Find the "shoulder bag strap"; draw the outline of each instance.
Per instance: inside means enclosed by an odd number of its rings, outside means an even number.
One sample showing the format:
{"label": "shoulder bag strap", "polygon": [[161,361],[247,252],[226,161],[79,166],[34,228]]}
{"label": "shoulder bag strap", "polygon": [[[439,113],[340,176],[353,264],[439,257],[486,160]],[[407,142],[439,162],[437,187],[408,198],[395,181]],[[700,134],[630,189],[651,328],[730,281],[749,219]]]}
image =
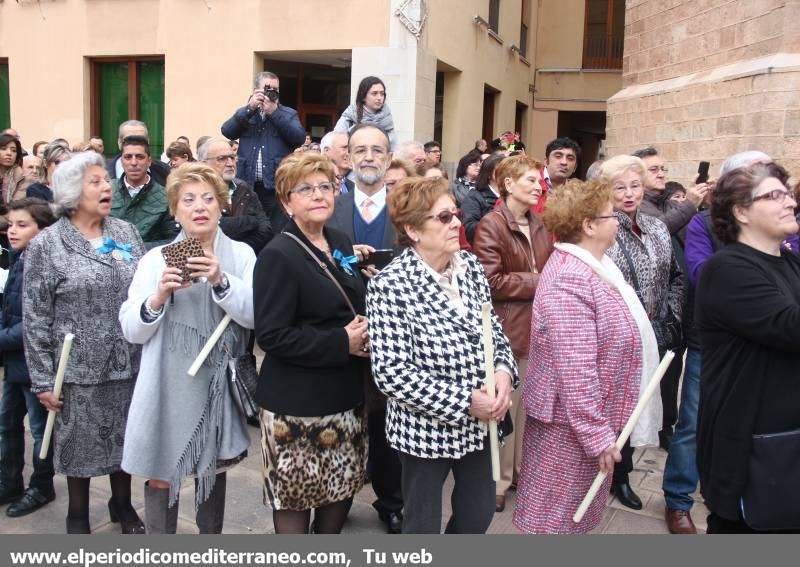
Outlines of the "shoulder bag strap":
{"label": "shoulder bag strap", "polygon": [[309,256],[316,262],[326,275],[334,284],[341,294],[354,316],[357,317],[358,315],[352,303],[339,282],[335,278],[328,268],[327,264],[319,259],[303,241],[293,234],[286,232],[282,233],[291,238],[306,251]]}

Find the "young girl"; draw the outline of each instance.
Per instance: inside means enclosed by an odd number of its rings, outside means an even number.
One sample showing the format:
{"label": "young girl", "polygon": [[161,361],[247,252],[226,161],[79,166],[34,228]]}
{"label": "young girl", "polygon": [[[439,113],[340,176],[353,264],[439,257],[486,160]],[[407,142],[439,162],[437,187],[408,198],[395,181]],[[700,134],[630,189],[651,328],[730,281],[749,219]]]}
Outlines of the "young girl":
{"label": "young girl", "polygon": [[385,103],[386,97],[386,88],[384,84],[378,77],[368,76],[361,80],[357,91],[355,103],[349,105],[342,114],[334,127],[334,131],[348,133],[358,124],[367,123],[375,126],[383,130],[389,138],[391,149],[395,149],[396,137],[394,131],[393,117],[389,108]]}
{"label": "young girl", "polygon": [[[0,402],[0,504],[12,503],[5,512],[10,517],[17,517],[26,515],[54,500],[52,449],[45,461],[38,458],[48,413],[35,394],[31,393],[29,376],[23,348],[22,317],[22,297],[24,252],[30,241],[43,229],[53,223],[55,219],[47,203],[37,199],[25,198],[8,203],[8,240],[12,249],[11,264],[4,292],[0,317],[0,354],[4,360],[5,374],[2,398]],[[33,453],[33,471],[28,488],[24,488],[23,472],[24,462],[24,418],[27,413],[34,442]]]}

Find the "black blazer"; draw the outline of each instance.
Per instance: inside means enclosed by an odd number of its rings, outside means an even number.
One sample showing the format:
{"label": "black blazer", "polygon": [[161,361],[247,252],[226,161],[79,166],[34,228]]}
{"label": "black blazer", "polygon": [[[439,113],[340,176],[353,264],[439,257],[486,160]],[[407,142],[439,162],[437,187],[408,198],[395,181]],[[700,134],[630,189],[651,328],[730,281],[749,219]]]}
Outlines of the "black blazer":
{"label": "black blazer", "polygon": [[[355,211],[355,196],[354,189],[349,189],[348,193],[341,194],[336,198],[335,203],[334,212],[327,224],[327,227],[336,229],[348,236],[350,240],[357,244],[362,244],[355,241],[353,223],[353,219]],[[398,245],[395,230],[387,211],[386,223],[381,248],[388,249],[393,249],[397,256],[404,249]]]}
{"label": "black blazer", "polygon": [[[293,221],[289,221],[284,231],[297,235],[318,257],[315,261],[293,239],[283,233],[275,236],[261,252],[255,266],[253,283],[256,340],[266,354],[260,373],[255,400],[262,407],[274,413],[302,417],[329,415],[355,408],[363,402],[363,380],[369,359],[350,356],[348,336],[344,328],[354,317],[341,293],[320,268],[318,261],[324,261],[345,291],[358,314],[365,314],[365,288],[361,278],[349,275],[333,264],[309,242]],[[352,244],[346,235],[334,229],[326,228],[324,232],[332,251],[352,252]]]}

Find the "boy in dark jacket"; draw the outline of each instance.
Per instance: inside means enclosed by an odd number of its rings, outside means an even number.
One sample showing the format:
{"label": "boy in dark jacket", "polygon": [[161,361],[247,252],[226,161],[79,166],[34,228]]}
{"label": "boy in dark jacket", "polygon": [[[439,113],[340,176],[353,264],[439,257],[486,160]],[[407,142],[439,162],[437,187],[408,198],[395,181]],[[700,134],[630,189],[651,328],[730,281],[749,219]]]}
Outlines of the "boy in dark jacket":
{"label": "boy in dark jacket", "polygon": [[[38,459],[48,413],[30,389],[30,380],[23,347],[22,287],[23,281],[24,251],[31,240],[43,229],[53,223],[55,219],[47,203],[38,199],[26,198],[11,202],[8,206],[9,212],[8,238],[11,248],[11,264],[3,295],[2,310],[0,314],[0,353],[3,357],[5,372],[2,398],[0,402],[0,504],[12,503],[5,512],[10,517],[17,517],[26,515],[54,500],[52,449],[45,460]],[[30,427],[34,441],[33,454],[33,471],[28,488],[24,488],[23,472],[24,464],[24,416],[28,414]]]}

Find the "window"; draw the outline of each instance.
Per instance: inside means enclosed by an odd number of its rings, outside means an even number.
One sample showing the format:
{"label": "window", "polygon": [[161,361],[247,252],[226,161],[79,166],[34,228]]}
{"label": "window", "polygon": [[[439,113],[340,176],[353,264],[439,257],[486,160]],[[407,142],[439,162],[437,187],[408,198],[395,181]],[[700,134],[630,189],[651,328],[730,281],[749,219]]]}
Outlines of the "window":
{"label": "window", "polygon": [[621,69],[622,65],[625,13],[625,0],[586,0],[586,9],[584,43],[583,67],[591,69]]}
{"label": "window", "polygon": [[9,77],[9,68],[7,60],[0,59],[0,130],[10,127],[10,100]]}
{"label": "window", "polygon": [[519,38],[520,55],[527,58],[528,52],[528,37],[529,29],[528,24],[530,16],[530,0],[522,0],[521,7],[520,40]]}
{"label": "window", "polygon": [[497,33],[499,32],[499,22],[500,4],[500,0],[489,0],[489,29]]}
{"label": "window", "polygon": [[164,145],[164,57],[145,57],[134,59],[118,58],[96,59],[91,62],[91,132],[98,132],[103,139],[108,152],[115,153],[119,125],[126,120],[135,119],[143,121],[148,127],[151,153],[156,160],[163,153]]}

